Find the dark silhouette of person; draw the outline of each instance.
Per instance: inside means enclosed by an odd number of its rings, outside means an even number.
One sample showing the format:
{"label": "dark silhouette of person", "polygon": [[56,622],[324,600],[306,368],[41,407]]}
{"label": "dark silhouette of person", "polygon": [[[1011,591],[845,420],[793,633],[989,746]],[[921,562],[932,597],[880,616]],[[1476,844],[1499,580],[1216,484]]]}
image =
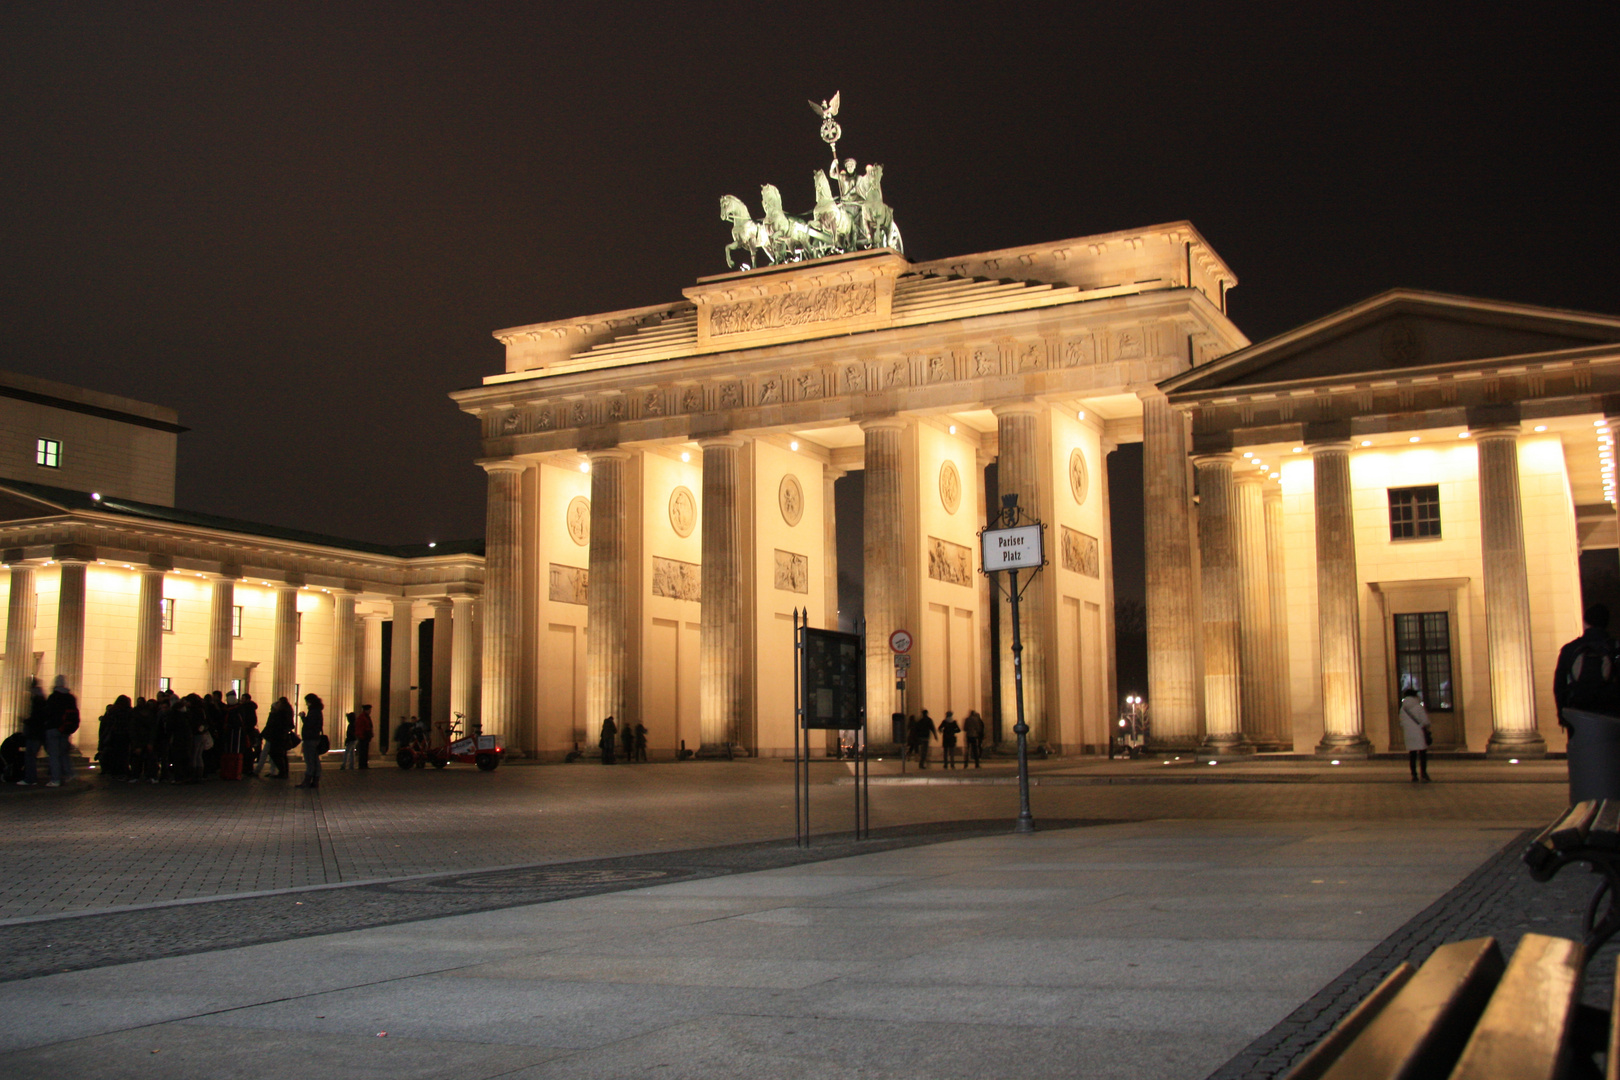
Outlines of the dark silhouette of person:
{"label": "dark silhouette of person", "polygon": [[938,727],[942,748],[943,768],[950,769],[955,768],[957,756],[957,736],[961,729],[959,724],[955,721],[953,712],[947,711],[946,718]]}
{"label": "dark silhouette of person", "polygon": [[612,716],[608,716],[603,721],[599,738],[599,744],[602,755],[602,764],[607,765],[615,764],[618,741],[618,728]]}

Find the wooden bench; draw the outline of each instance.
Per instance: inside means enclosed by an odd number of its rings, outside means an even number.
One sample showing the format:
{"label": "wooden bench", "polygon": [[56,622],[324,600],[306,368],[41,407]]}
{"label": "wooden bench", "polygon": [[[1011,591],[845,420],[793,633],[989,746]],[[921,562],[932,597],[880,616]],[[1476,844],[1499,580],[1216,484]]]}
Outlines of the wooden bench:
{"label": "wooden bench", "polygon": [[1607,1017],[1578,1003],[1586,952],[1580,942],[1528,933],[1506,966],[1495,939],[1487,937],[1442,945],[1418,970],[1403,962],[1286,1075],[1288,1080],[1495,1080],[1499,1078],[1557,1080],[1600,1076],[1591,1060],[1596,1049],[1610,1048],[1608,1078],[1620,1080],[1619,1060]]}
{"label": "wooden bench", "polygon": [[[1545,828],[1526,848],[1522,858],[1535,880],[1546,882],[1571,863],[1585,863],[1602,878],[1589,903],[1581,924],[1587,955],[1593,955],[1620,930],[1620,905],[1614,901],[1620,894],[1620,800],[1594,800],[1579,802]],[[1611,901],[1599,916],[1605,896]]]}
{"label": "wooden bench", "polygon": [[[1620,1080],[1620,1006],[1606,1012],[1578,1002],[1585,964],[1620,928],[1620,799],[1579,802],[1542,830],[1522,855],[1534,880],[1547,882],[1569,864],[1585,863],[1601,878],[1582,920],[1582,942],[1528,933],[1506,965],[1494,938],[1482,938],[1442,945],[1418,970],[1403,962],[1287,1074],[1287,1080],[1371,1080],[1448,1077],[1459,1080],[1505,1077]],[[1593,1060],[1599,1051],[1607,1051],[1606,1067],[1600,1072]],[[1618,971],[1614,1002],[1620,1003],[1620,975]]]}

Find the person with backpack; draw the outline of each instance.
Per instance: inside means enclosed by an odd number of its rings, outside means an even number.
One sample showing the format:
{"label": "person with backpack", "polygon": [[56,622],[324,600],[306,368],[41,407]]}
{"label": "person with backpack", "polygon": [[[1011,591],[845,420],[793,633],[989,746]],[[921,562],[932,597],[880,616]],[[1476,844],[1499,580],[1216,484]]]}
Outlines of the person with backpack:
{"label": "person with backpack", "polygon": [[1584,627],[1582,635],[1561,648],[1554,674],[1553,690],[1559,722],[1568,734],[1568,766],[1571,802],[1603,798],[1620,798],[1620,661],[1616,654],[1616,644],[1608,631],[1610,613],[1603,604],[1591,604],[1583,612]]}
{"label": "person with backpack", "polygon": [[1563,714],[1566,708],[1608,715],[1620,715],[1620,692],[1614,660],[1617,646],[1609,634],[1610,614],[1605,604],[1597,603],[1587,606],[1583,614],[1583,635],[1563,646],[1559,654],[1554,675],[1553,691],[1559,725],[1572,732],[1572,726]]}
{"label": "person with backpack", "polygon": [[58,787],[72,778],[70,754],[72,748],[71,737],[80,727],[80,716],[75,696],[68,690],[64,675],[58,674],[54,678],[52,691],[46,701],[45,743],[51,776],[48,787]]}

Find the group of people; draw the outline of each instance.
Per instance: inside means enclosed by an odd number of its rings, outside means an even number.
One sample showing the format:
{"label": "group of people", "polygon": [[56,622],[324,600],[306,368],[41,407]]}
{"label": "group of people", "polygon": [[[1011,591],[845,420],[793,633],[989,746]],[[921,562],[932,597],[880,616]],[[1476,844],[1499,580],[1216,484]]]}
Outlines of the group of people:
{"label": "group of people", "polygon": [[648,729],[641,723],[619,725],[611,715],[604,719],[599,736],[602,763],[606,765],[616,764],[621,744],[625,762],[647,762]]}
{"label": "group of people", "polygon": [[[296,713],[287,696],[278,697],[260,726],[257,704],[248,693],[215,691],[205,695],[161,691],[153,698],[119,696],[101,714],[96,758],[103,776],[111,782],[195,784],[213,776],[225,780],[261,777],[268,764],[271,779],[290,778],[290,753],[301,748],[306,770],[299,787],[314,788],[320,783],[321,755],[329,749],[322,699],[312,692],[303,696],[304,709]],[[24,787],[38,783],[38,757],[43,748],[50,773],[45,787],[59,787],[72,776],[70,736],[79,728],[79,706],[60,675],[49,696],[31,679],[29,709],[22,730],[0,743],[0,759],[7,781]],[[369,704],[347,715],[345,767],[368,768],[373,728]]]}
{"label": "group of people", "polygon": [[[954,712],[948,710],[943,721],[936,725],[926,708],[918,714],[904,717],[906,740],[905,757],[914,757],[920,768],[927,768],[931,744],[936,737],[940,740],[944,769],[967,768],[970,760],[974,768],[980,768],[985,730],[984,721],[976,710],[970,711],[964,721],[959,724],[954,717]],[[958,759],[958,735],[966,737],[966,755]]]}

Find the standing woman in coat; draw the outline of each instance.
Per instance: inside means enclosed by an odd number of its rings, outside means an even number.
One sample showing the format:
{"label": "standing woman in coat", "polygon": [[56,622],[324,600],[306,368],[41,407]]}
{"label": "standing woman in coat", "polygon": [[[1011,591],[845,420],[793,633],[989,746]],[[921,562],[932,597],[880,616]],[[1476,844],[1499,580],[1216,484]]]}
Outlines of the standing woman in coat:
{"label": "standing woman in coat", "polygon": [[312,692],[305,695],[306,710],[302,715],[301,745],[306,766],[305,779],[297,787],[318,788],[321,771],[321,756],[326,747],[323,704],[320,698]]}
{"label": "standing woman in coat", "polygon": [[1429,782],[1430,778],[1427,771],[1428,748],[1432,741],[1432,728],[1424,706],[1416,690],[1409,687],[1402,695],[1400,714],[1405,744],[1407,750],[1412,782]]}

